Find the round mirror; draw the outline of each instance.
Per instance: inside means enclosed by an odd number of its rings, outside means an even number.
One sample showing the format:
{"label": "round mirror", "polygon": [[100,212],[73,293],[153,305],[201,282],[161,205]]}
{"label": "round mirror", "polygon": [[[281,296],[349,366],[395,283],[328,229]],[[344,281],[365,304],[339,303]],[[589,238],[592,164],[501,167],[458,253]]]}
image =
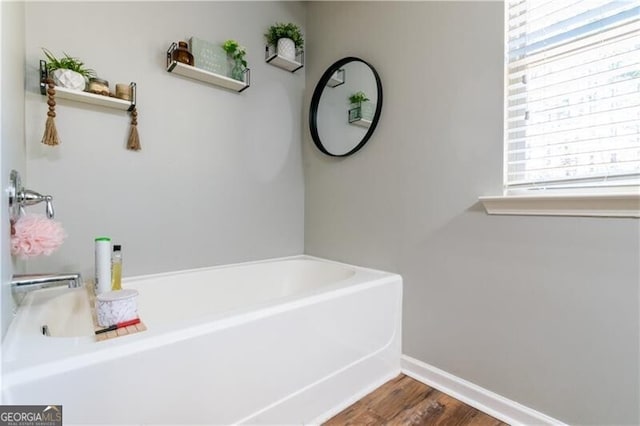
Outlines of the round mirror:
{"label": "round mirror", "polygon": [[336,157],[344,157],[354,153],[364,146],[373,133],[379,120],[382,106],[382,85],[379,76],[374,67],[361,59],[354,57],[346,57],[336,62],[325,71],[314,91],[310,108],[309,122],[311,134],[315,144],[320,151],[328,155]]}

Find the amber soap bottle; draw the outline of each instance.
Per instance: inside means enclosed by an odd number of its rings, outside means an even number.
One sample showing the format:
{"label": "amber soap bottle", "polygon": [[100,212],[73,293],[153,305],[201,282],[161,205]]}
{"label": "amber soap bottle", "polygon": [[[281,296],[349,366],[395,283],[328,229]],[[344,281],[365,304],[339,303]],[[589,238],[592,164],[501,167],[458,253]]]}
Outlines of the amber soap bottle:
{"label": "amber soap bottle", "polygon": [[112,291],[122,290],[121,282],[122,270],[122,258],[121,245],[114,245],[112,254],[111,259],[111,275],[112,279],[111,288]]}

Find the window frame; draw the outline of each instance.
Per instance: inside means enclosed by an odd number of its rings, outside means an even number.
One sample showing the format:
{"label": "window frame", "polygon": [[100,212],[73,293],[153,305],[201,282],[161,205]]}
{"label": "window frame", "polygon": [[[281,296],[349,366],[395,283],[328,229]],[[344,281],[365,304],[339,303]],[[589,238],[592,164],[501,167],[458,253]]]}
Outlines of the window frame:
{"label": "window frame", "polygon": [[571,216],[632,218],[640,218],[640,186],[635,185],[627,186],[602,185],[596,188],[559,188],[534,190],[530,189],[520,190],[508,189],[506,185],[508,169],[507,170],[508,145],[506,135],[506,122],[508,105],[506,99],[506,92],[508,85],[508,72],[506,59],[508,51],[509,9],[509,2],[505,0],[503,13],[504,21],[503,33],[505,37],[504,42],[505,63],[503,67],[503,128],[502,195],[480,196],[479,200],[484,206],[487,214],[496,215],[516,215]]}

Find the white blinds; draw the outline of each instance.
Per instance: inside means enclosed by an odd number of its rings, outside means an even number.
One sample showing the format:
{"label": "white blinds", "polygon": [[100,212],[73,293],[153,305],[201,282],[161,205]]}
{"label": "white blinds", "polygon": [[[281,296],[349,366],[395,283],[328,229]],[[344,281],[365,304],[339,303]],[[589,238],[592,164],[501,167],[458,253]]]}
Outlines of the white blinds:
{"label": "white blinds", "polygon": [[538,188],[605,185],[637,185],[640,181],[640,0],[507,0],[507,36],[508,48],[506,77],[505,134],[505,183],[507,190]]}

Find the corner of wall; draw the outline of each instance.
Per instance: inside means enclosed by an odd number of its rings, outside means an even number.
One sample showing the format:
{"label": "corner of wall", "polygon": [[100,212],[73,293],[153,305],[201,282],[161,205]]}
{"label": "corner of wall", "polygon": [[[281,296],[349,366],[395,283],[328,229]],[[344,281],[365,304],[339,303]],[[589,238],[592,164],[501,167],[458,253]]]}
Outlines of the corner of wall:
{"label": "corner of wall", "polygon": [[[10,170],[15,169],[22,172],[25,170],[25,129],[24,125],[25,117],[24,107],[25,89],[25,4],[21,2],[0,2],[0,50],[1,56],[0,77],[1,81],[0,90],[0,108],[1,148],[0,179],[3,188],[7,188]],[[0,250],[1,257],[0,268],[1,284],[0,299],[0,339],[4,338],[5,333],[11,321],[14,308],[14,301],[11,294],[10,281],[15,266],[10,253],[10,222],[3,219],[0,223],[0,235],[2,235]],[[3,196],[1,206],[3,213],[8,211],[8,199]],[[0,216],[6,218],[5,213]]]}

